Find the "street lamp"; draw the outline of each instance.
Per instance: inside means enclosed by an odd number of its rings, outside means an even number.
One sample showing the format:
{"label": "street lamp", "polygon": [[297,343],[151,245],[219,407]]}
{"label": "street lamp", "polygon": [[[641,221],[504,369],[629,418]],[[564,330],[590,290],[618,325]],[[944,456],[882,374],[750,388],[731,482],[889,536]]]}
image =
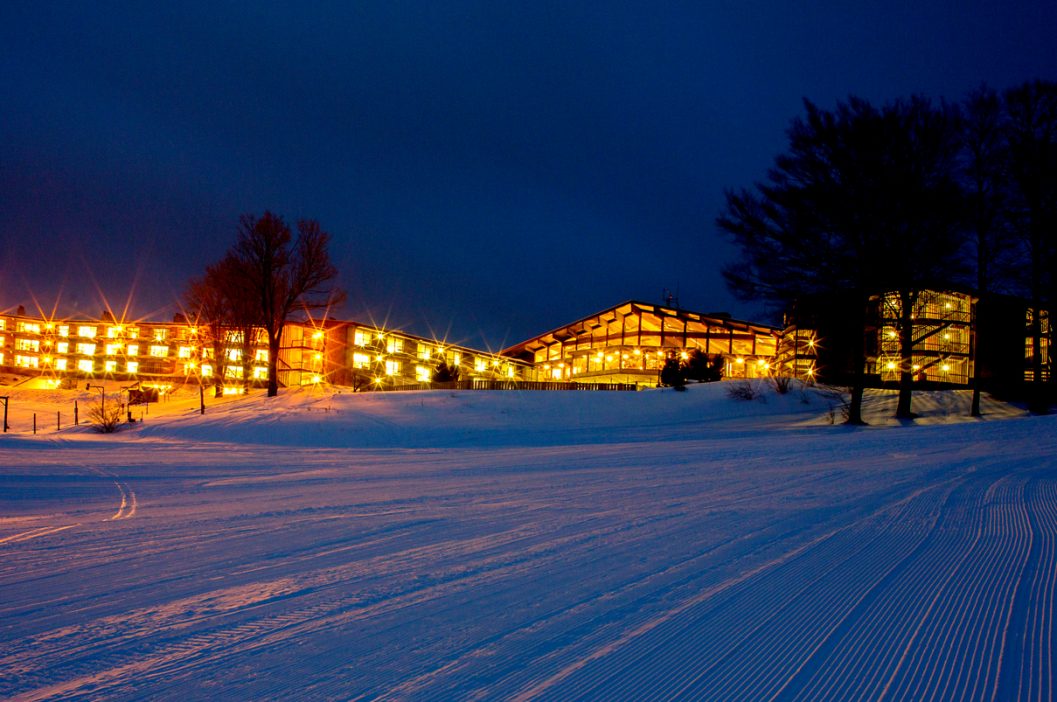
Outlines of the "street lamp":
{"label": "street lamp", "polygon": [[86,386],[86,390],[90,390],[94,388],[101,390],[101,406],[100,411],[101,417],[106,418],[105,409],[105,386],[99,385],[93,385],[89,383]]}

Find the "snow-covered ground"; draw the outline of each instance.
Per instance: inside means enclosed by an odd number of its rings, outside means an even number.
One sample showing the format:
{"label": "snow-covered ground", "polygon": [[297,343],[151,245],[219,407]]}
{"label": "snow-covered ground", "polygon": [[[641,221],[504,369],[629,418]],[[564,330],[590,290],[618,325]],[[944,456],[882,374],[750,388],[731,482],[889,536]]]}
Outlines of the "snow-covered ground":
{"label": "snow-covered ground", "polygon": [[[55,431],[55,412],[72,413],[73,392],[10,388],[12,432],[0,438],[0,698],[169,699],[1053,699],[1053,616],[1057,561],[1057,417],[1028,418],[1017,409],[987,401],[984,420],[968,420],[964,394],[918,394],[916,427],[891,422],[892,395],[870,395],[867,428],[840,427],[839,402],[809,391],[745,402],[727,398],[724,383],[682,393],[478,392],[355,394],[322,390],[208,403],[206,415],[197,415],[197,394],[180,392],[126,431],[104,437],[83,426]],[[40,435],[28,432],[35,411]]]}

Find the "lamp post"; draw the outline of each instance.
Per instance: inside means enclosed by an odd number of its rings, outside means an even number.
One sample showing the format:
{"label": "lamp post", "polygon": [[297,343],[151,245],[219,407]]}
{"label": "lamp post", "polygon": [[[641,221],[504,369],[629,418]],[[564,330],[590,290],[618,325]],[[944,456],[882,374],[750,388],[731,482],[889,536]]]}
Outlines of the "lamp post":
{"label": "lamp post", "polygon": [[99,385],[93,385],[89,383],[86,386],[86,390],[90,390],[94,388],[100,390],[101,394],[101,404],[100,413],[103,418],[107,417],[105,416],[105,386]]}

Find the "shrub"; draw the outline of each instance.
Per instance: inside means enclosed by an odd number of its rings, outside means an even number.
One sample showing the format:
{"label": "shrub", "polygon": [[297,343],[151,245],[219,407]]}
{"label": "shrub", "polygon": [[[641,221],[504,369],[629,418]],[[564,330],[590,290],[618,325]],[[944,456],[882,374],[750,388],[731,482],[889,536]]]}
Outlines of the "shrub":
{"label": "shrub", "polygon": [[673,387],[677,390],[685,390],[686,378],[686,371],[678,356],[672,355],[667,358],[660,374],[660,383],[664,386]]}
{"label": "shrub", "polygon": [[731,383],[727,389],[727,394],[729,398],[747,401],[758,399],[763,399],[762,390],[762,386],[758,383],[748,380],[740,380]]}
{"label": "shrub", "polygon": [[685,366],[687,379],[702,382],[713,382],[721,380],[724,363],[723,355],[716,354],[710,357],[698,348],[690,352]]}
{"label": "shrub", "polygon": [[111,402],[109,405],[97,404],[90,406],[87,411],[87,416],[90,422],[99,433],[114,433],[122,420],[122,408],[119,403]]}
{"label": "shrub", "polygon": [[793,378],[788,376],[774,376],[770,379],[775,390],[779,395],[784,395],[789,392],[793,384]]}
{"label": "shrub", "polygon": [[460,374],[460,369],[458,365],[454,365],[449,366],[446,361],[442,359],[432,374],[432,381],[438,383],[443,383],[458,382]]}

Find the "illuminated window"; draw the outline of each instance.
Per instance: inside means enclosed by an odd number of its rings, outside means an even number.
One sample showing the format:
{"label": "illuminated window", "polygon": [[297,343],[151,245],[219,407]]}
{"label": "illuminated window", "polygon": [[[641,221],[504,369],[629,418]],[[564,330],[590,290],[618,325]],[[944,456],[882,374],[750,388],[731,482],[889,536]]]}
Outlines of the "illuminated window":
{"label": "illuminated window", "polygon": [[107,356],[113,356],[119,354],[123,346],[119,343],[113,343],[111,344],[106,344],[105,348],[105,352]]}
{"label": "illuminated window", "polygon": [[419,344],[418,349],[418,358],[425,360],[429,360],[431,357],[431,349],[429,345],[423,344]]}
{"label": "illuminated window", "polygon": [[252,370],[252,377],[256,380],[267,379],[268,375],[268,371],[267,367],[255,366]]}
{"label": "illuminated window", "polygon": [[92,355],[95,353],[96,345],[92,343],[81,342],[76,344],[76,353],[84,355]]}
{"label": "illuminated window", "polygon": [[551,375],[553,379],[558,380],[562,380],[562,374],[563,370],[560,368],[555,368],[551,370]]}
{"label": "illuminated window", "polygon": [[209,364],[203,364],[201,367],[201,375],[204,377],[212,377],[213,373],[213,367]]}
{"label": "illuminated window", "polygon": [[94,370],[94,362],[90,359],[82,359],[78,361],[77,366],[78,370],[85,373],[92,373]]}
{"label": "illuminated window", "polygon": [[263,349],[259,349],[255,351],[254,362],[267,363],[268,361],[269,354],[268,350]]}
{"label": "illuminated window", "polygon": [[168,330],[163,328],[156,328],[153,332],[153,340],[158,341],[165,341],[167,337]]}
{"label": "illuminated window", "polygon": [[368,354],[360,353],[353,353],[353,367],[359,369],[367,369],[370,365],[370,357]]}
{"label": "illuminated window", "polygon": [[126,338],[130,338],[133,339],[138,338],[139,332],[138,327],[127,327],[126,330]]}
{"label": "illuminated window", "polygon": [[178,349],[178,358],[187,359],[192,357],[194,351],[194,347],[184,346],[180,346]]}
{"label": "illuminated window", "polygon": [[392,338],[392,337],[388,339],[386,347],[388,353],[397,353],[403,351],[403,340],[398,338]]}
{"label": "illuminated window", "polygon": [[54,368],[59,371],[67,371],[67,359],[63,358],[60,358],[55,360],[54,364]]}
{"label": "illuminated window", "polygon": [[104,371],[107,373],[112,373],[116,372],[117,366],[117,360],[106,360],[104,363]]}
{"label": "illuminated window", "polygon": [[60,325],[58,328],[58,335],[61,337],[69,337],[69,325]]}
{"label": "illuminated window", "polygon": [[392,376],[399,374],[401,365],[399,361],[391,360],[387,360],[385,363],[386,371],[386,375]]}
{"label": "illuminated window", "polygon": [[506,369],[506,373],[507,377],[512,378],[515,376],[515,372],[513,367],[511,366],[507,366]]}
{"label": "illuminated window", "polygon": [[475,371],[480,372],[487,370],[487,362],[485,359],[477,357],[474,361],[474,367]]}
{"label": "illuminated window", "polygon": [[432,376],[432,372],[430,368],[425,366],[416,366],[416,379],[421,382],[429,382]]}
{"label": "illuminated window", "polygon": [[149,348],[149,355],[153,357],[167,357],[169,353],[169,347],[161,345],[151,345]]}
{"label": "illuminated window", "polygon": [[454,352],[453,355],[453,363],[458,366],[461,362],[461,353],[459,352]]}
{"label": "illuminated window", "polygon": [[0,330],[6,330],[6,320],[2,319],[0,319]]}
{"label": "illuminated window", "polygon": [[36,339],[20,339],[15,340],[15,346],[16,350],[39,352],[40,346],[40,341]]}
{"label": "illuminated window", "polygon": [[107,328],[107,337],[112,339],[116,338],[120,338],[124,331],[124,327],[120,326],[112,326]]}
{"label": "illuminated window", "polygon": [[0,336],[0,347],[3,347],[5,342],[5,337],[1,335]]}
{"label": "illuminated window", "polygon": [[4,354],[2,353],[0,353],[0,365],[3,365],[4,361]]}
{"label": "illuminated window", "polygon": [[16,328],[18,332],[38,334],[40,333],[40,327],[39,323],[25,322],[19,321]]}
{"label": "illuminated window", "polygon": [[35,368],[39,367],[39,359],[35,356],[15,355],[15,367]]}
{"label": "illuminated window", "polygon": [[126,349],[126,354],[132,356],[137,356],[138,354],[139,348],[138,344],[129,344]]}
{"label": "illuminated window", "polygon": [[225,367],[225,377],[232,378],[243,378],[243,368],[240,366],[229,366],[231,365]]}
{"label": "illuminated window", "polygon": [[242,357],[242,351],[239,349],[229,349],[227,352],[228,361],[237,362],[241,361]]}
{"label": "illuminated window", "polygon": [[137,361],[128,361],[126,364],[126,372],[130,374],[134,374],[138,373],[138,365],[139,365]]}
{"label": "illuminated window", "polygon": [[354,345],[360,347],[364,347],[369,343],[370,337],[369,333],[359,329],[354,331]]}
{"label": "illuminated window", "polygon": [[85,338],[94,338],[96,335],[97,328],[94,326],[78,326],[78,336]]}

